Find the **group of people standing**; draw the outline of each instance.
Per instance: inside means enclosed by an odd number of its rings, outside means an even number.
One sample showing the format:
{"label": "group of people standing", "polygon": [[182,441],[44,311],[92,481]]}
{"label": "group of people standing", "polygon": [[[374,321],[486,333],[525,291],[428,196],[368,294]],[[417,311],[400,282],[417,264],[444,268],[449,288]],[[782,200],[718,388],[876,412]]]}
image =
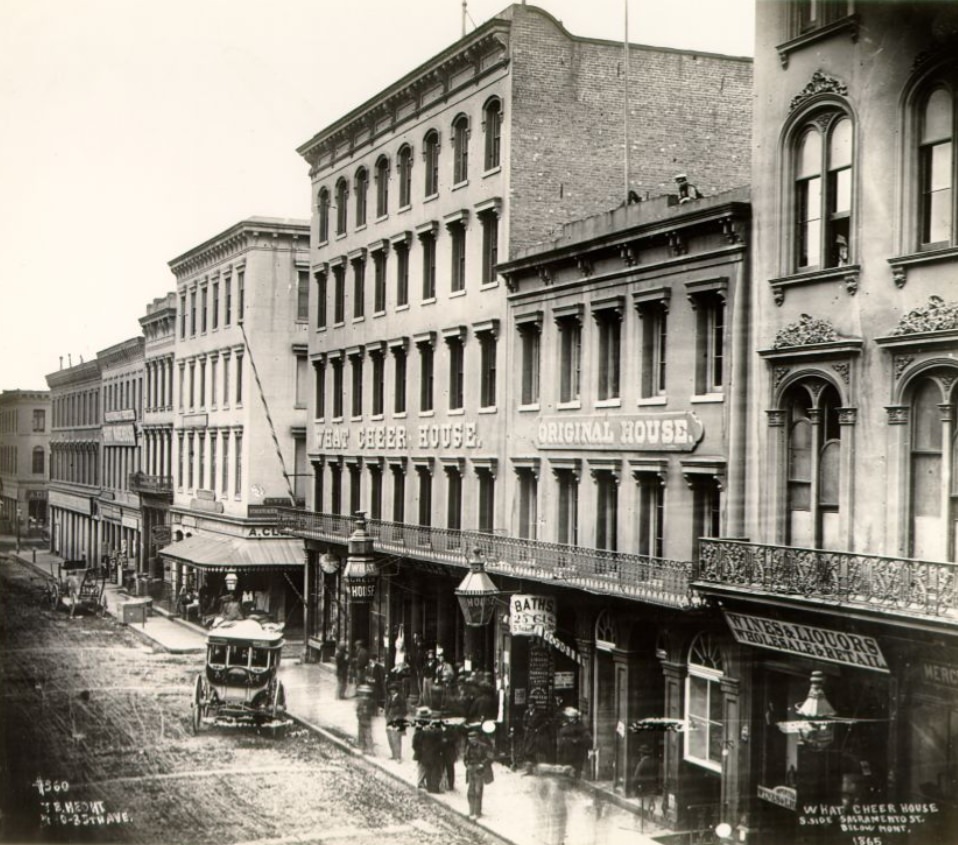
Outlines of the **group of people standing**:
{"label": "group of people standing", "polygon": [[551,709],[530,700],[523,716],[523,737],[521,745],[521,759],[525,763],[566,766],[571,767],[573,779],[580,779],[594,746],[592,734],[582,721],[580,712],[574,708]]}

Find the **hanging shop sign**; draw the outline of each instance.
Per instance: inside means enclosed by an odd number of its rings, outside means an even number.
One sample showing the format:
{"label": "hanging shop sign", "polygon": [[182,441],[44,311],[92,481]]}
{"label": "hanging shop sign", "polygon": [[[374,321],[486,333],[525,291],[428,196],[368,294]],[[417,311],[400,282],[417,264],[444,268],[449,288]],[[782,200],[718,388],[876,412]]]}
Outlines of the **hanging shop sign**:
{"label": "hanging shop sign", "polygon": [[615,449],[649,451],[692,451],[704,435],[704,425],[692,412],[665,412],[627,415],[603,416],[541,417],[537,427],[536,446],[541,449]]}
{"label": "hanging shop sign", "polygon": [[840,631],[722,610],[736,640],[741,643],[809,657],[834,663],[885,672],[890,671],[878,643],[874,638]]}
{"label": "hanging shop sign", "polygon": [[556,630],[556,602],[555,598],[547,596],[527,594],[516,594],[510,598],[510,631],[513,636],[542,636],[541,631],[552,633]]}
{"label": "hanging shop sign", "polygon": [[136,437],[135,426],[132,424],[115,424],[102,426],[102,441],[104,446],[136,446]]}

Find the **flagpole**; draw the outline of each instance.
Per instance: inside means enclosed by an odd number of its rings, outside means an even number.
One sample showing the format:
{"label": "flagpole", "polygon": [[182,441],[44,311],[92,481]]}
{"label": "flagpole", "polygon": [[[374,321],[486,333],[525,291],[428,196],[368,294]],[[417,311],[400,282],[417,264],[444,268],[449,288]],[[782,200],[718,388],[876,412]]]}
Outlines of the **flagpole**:
{"label": "flagpole", "polygon": [[628,11],[628,0],[623,0],[624,8],[624,40],[623,44],[625,77],[624,84],[624,144],[625,148],[624,159],[624,197],[626,204],[628,203],[630,184],[630,143],[629,118],[630,62]]}

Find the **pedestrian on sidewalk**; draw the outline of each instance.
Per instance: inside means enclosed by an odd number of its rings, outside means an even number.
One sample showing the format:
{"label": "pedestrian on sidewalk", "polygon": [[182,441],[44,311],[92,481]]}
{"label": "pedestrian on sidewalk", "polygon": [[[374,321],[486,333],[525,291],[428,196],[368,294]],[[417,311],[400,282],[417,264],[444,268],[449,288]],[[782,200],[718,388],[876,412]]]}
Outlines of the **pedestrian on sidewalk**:
{"label": "pedestrian on sidewalk", "polygon": [[582,772],[589,754],[593,749],[593,736],[586,726],[582,724],[580,712],[572,707],[566,707],[561,711],[562,723],[557,734],[557,764],[571,766],[573,773],[573,777],[577,780],[581,778]]}
{"label": "pedestrian on sidewalk", "polygon": [[358,744],[361,751],[367,754],[372,754],[374,750],[374,744],[372,732],[372,718],[376,709],[372,689],[368,684],[361,684],[356,691],[357,699],[356,708],[358,728]]}
{"label": "pedestrian on sidewalk", "polygon": [[536,796],[539,809],[537,814],[544,824],[544,845],[565,845],[568,812],[567,805],[567,793],[571,787],[573,779],[573,770],[571,766],[540,763],[529,765],[527,772],[536,775]]}
{"label": "pedestrian on sidewalk", "polygon": [[455,764],[458,758],[458,744],[459,740],[458,727],[442,723],[441,761],[442,773],[440,784],[450,790],[455,790]]}
{"label": "pedestrian on sidewalk", "polygon": [[479,725],[470,725],[468,729],[467,742],[463,758],[466,771],[467,793],[469,808],[469,817],[472,821],[482,815],[482,803],[485,784],[493,782],[492,761],[492,749],[485,739]]}
{"label": "pedestrian on sidewalk", "polygon": [[442,738],[442,730],[439,722],[434,719],[431,709],[425,706],[418,708],[416,715],[417,727],[412,741],[414,757],[418,765],[417,786],[431,793],[439,793],[442,762],[441,754]]}
{"label": "pedestrian on sidewalk", "polygon": [[339,643],[335,653],[335,658],[337,685],[337,699],[345,699],[347,686],[349,677],[349,657],[345,643]]}
{"label": "pedestrian on sidewalk", "polygon": [[406,699],[399,684],[394,681],[390,681],[388,689],[388,693],[384,710],[385,714],[387,739],[390,750],[391,759],[398,762],[402,762],[402,739],[405,732],[406,718],[408,711]]}

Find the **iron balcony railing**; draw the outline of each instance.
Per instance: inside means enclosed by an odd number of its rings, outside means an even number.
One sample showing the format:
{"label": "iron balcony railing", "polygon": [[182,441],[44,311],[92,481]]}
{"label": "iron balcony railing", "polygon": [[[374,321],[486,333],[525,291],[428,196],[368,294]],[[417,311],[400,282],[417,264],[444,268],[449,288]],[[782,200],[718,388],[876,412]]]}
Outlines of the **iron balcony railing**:
{"label": "iron balcony railing", "polygon": [[[688,562],[543,542],[481,532],[421,526],[367,518],[366,530],[373,539],[375,550],[388,554],[443,562],[466,569],[469,551],[478,547],[489,572],[553,583],[599,593],[626,597],[675,608],[690,608],[700,604],[698,594],[691,589],[693,566]],[[344,544],[355,527],[352,517],[279,508],[277,525],[292,536]]]}
{"label": "iron balcony railing", "polygon": [[742,591],[789,596],[808,601],[842,605],[910,616],[920,616],[958,622],[958,564],[855,553],[760,544],[741,541],[701,538],[696,586],[704,590],[717,585]]}
{"label": "iron balcony railing", "polygon": [[153,476],[138,472],[129,475],[129,489],[135,493],[143,493],[157,495],[173,495],[173,476]]}

